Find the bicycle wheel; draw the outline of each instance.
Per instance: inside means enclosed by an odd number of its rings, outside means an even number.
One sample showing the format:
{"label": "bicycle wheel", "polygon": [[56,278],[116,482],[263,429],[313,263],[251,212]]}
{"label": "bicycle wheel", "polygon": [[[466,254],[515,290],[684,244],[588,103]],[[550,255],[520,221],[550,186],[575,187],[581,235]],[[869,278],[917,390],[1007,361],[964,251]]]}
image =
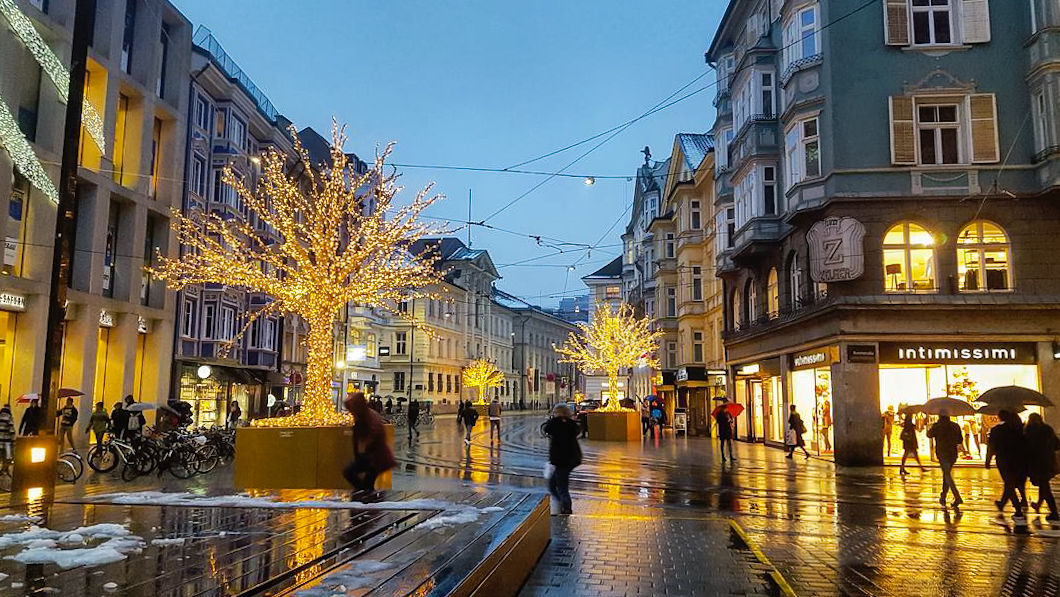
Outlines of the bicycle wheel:
{"label": "bicycle wheel", "polygon": [[215,446],[207,444],[199,448],[195,453],[195,462],[197,473],[208,473],[215,469],[218,464],[220,459]]}
{"label": "bicycle wheel", "polygon": [[70,462],[65,459],[61,458],[57,461],[57,476],[60,480],[71,484],[77,480],[78,476],[74,467]]}
{"label": "bicycle wheel", "polygon": [[135,454],[133,462],[139,474],[143,475],[149,473],[154,470],[157,465],[157,460],[153,453],[147,451],[143,451]]}
{"label": "bicycle wheel", "polygon": [[136,465],[135,462],[125,462],[122,468],[121,475],[122,480],[128,482],[137,478],[140,474]]}
{"label": "bicycle wheel", "polygon": [[59,458],[59,462],[64,462],[68,464],[73,475],[73,478],[71,482],[79,479],[84,474],[84,463],[82,459],[78,454],[71,452],[63,453]]}
{"label": "bicycle wheel", "polygon": [[88,464],[94,471],[104,473],[112,471],[119,463],[119,458],[116,449],[111,446],[95,446],[88,452]]}
{"label": "bicycle wheel", "polygon": [[168,461],[168,469],[171,474],[180,479],[187,479],[193,476],[196,472],[195,456],[191,450],[184,448],[176,448],[172,453]]}

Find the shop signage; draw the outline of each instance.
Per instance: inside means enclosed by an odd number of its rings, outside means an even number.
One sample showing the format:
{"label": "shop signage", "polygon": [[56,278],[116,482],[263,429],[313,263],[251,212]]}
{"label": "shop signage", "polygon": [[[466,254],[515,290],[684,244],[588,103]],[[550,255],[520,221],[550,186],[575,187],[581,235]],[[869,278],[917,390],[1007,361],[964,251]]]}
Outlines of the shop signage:
{"label": "shop signage", "polygon": [[858,221],[849,217],[832,217],[816,222],[806,235],[809,248],[811,278],[816,282],[826,283],[855,280],[864,273],[864,260],[863,239],[865,235],[865,227]]}
{"label": "shop signage", "polygon": [[110,328],[114,327],[114,319],[113,314],[105,310],[101,310],[99,317],[99,326],[102,327]]}
{"label": "shop signage", "polygon": [[677,370],[676,379],[678,381],[688,381],[688,372],[686,367],[681,367]]}
{"label": "shop signage", "polygon": [[879,362],[887,364],[1031,364],[1036,363],[1036,344],[1031,342],[992,343],[962,342],[880,342],[879,347]]}
{"label": "shop signage", "polygon": [[378,353],[380,357],[382,357],[386,356],[386,357],[390,356],[390,347],[388,346],[380,346],[378,350]]}
{"label": "shop signage", "polygon": [[847,362],[852,363],[875,363],[877,359],[877,350],[875,345],[869,344],[852,344],[847,346]]}
{"label": "shop signage", "polygon": [[822,367],[829,365],[838,360],[834,347],[824,347],[803,352],[792,355],[792,365],[793,369],[801,369]]}
{"label": "shop signage", "polygon": [[0,292],[0,310],[17,311],[21,312],[25,310],[25,298],[24,296],[8,292]]}

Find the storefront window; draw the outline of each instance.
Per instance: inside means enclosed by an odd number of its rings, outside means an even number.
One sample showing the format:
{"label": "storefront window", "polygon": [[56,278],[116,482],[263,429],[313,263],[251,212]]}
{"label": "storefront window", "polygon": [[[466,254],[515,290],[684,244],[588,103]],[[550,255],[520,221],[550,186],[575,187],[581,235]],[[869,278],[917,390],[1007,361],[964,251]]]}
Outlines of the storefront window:
{"label": "storefront window", "polygon": [[807,432],[804,436],[808,450],[817,453],[831,453],[833,436],[832,427],[832,392],[829,367],[797,370],[792,373],[792,393],[793,403],[806,424]]}
{"label": "storefront window", "polygon": [[769,271],[767,286],[768,317],[773,320],[779,316],[779,287],[777,270],[774,268]]}
{"label": "storefront window", "polygon": [[937,290],[935,271],[934,239],[927,230],[917,224],[905,222],[892,227],[885,236],[883,246],[885,288],[886,292],[933,292]]}
{"label": "storefront window", "polygon": [[1001,228],[989,222],[979,221],[969,225],[962,230],[958,238],[958,275],[959,289],[963,292],[1004,291],[1010,289],[1009,260],[1009,240]]}

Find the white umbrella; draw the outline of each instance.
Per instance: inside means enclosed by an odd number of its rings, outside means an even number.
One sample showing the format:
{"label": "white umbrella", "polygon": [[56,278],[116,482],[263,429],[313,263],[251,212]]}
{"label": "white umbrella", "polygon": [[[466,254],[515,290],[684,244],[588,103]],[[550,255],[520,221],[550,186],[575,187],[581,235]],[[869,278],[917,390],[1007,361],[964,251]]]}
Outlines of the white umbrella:
{"label": "white umbrella", "polygon": [[141,412],[149,410],[153,410],[157,408],[155,404],[139,402],[126,406],[126,410],[133,412]]}

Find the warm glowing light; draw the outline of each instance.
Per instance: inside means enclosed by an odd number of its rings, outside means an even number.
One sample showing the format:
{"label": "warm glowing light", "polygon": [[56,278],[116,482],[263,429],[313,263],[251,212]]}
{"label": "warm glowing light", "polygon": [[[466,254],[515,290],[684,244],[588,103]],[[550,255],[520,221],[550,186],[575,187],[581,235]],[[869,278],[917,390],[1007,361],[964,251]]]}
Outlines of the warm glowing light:
{"label": "warm glowing light", "polygon": [[346,362],[342,360],[337,360],[335,364],[335,368],[340,369],[345,369],[346,366]]}
{"label": "warm glowing light", "polygon": [[19,127],[15,118],[0,95],[0,146],[5,147],[18,169],[30,182],[37,189],[54,202],[58,204],[58,192],[51,179],[43,168],[35,153]]}
{"label": "warm glowing light", "polygon": [[606,387],[614,392],[608,393],[611,397],[600,411],[625,411],[619,404],[622,394],[616,390],[624,385],[618,380],[619,371],[624,368],[635,367],[642,359],[649,366],[657,369],[658,365],[653,356],[658,347],[657,340],[663,334],[659,331],[652,331],[649,318],[636,318],[631,305],[623,304],[613,311],[609,304],[597,303],[591,319],[588,323],[578,323],[581,334],[571,333],[563,346],[553,349],[564,357],[559,362],[572,363],[588,374],[598,371],[604,371],[608,378]]}
{"label": "warm glowing light", "polygon": [[[261,226],[252,225],[253,218],[229,219],[199,210],[174,214],[173,227],[184,250],[179,257],[160,257],[160,266],[151,270],[176,290],[192,285],[214,283],[240,287],[272,297],[267,306],[247,315],[247,323],[232,342],[236,342],[256,319],[269,313],[294,313],[308,323],[305,392],[300,412],[292,416],[257,420],[253,424],[265,426],[349,425],[349,414],[337,412],[330,397],[334,362],[333,325],[337,314],[348,304],[384,309],[422,328],[409,314],[399,313],[398,304],[418,298],[441,298],[427,289],[443,283],[445,272],[435,268],[438,257],[434,252],[411,255],[406,248],[421,238],[443,234],[446,229],[420,220],[420,214],[440,196],[430,196],[431,185],[419,192],[409,204],[397,207],[393,201],[399,190],[396,173],[387,173],[385,162],[393,148],[393,143],[376,155],[374,164],[361,175],[344,152],[345,131],[336,124],[333,128],[330,164],[314,164],[291,126],[292,137],[299,161],[297,177],[287,174],[288,157],[272,148],[262,156],[262,176],[254,193],[227,167],[223,183],[233,187],[249,212],[255,214]],[[276,237],[264,236],[263,229],[273,231]]]}
{"label": "warm glowing light", "polygon": [[760,364],[750,364],[744,366],[736,372],[740,375],[753,375],[759,373],[760,369]]}
{"label": "warm glowing light", "polygon": [[32,487],[27,489],[27,499],[30,501],[38,501],[42,499],[44,494],[44,490],[43,487]]}
{"label": "warm glowing light", "polygon": [[504,382],[504,375],[491,361],[484,359],[478,359],[470,363],[462,372],[462,379],[465,387],[477,387],[479,391],[477,403],[481,404],[486,402],[486,393],[489,388],[500,387]]}
{"label": "warm glowing light", "polygon": [[46,448],[42,447],[32,447],[30,453],[30,459],[31,463],[40,463],[45,461],[46,457]]}
{"label": "warm glowing light", "polygon": [[210,377],[212,373],[212,368],[208,365],[200,365],[197,370],[197,375],[200,379],[204,380]]}

